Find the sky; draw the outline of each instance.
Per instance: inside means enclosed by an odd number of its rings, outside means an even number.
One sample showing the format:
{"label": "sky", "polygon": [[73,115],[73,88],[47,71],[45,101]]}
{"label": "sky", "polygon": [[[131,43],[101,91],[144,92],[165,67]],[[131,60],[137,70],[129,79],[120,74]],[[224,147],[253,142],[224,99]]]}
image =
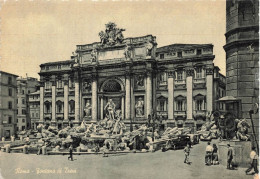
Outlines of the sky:
{"label": "sky", "polygon": [[214,53],[215,57],[214,64],[220,67],[221,73],[225,74],[225,52],[223,48],[225,44],[225,29],[226,25],[225,8],[225,0],[185,0],[179,1],[175,0],[171,1],[119,1],[102,2],[86,1],[60,1],[62,0],[51,1],[42,0],[36,1],[15,1],[7,0],[5,3],[2,0],[0,14],[1,22],[0,57],[0,70],[25,77],[27,75],[31,77],[39,78],[40,64],[50,62],[65,60],[69,60],[72,52],[76,50],[76,45],[92,43],[100,41],[98,34],[100,31],[105,29],[105,24],[111,21],[116,23],[119,28],[125,28],[124,37],[136,37],[151,34],[156,36],[158,47],[176,43],[201,44],[206,43],[210,43],[214,45]]}

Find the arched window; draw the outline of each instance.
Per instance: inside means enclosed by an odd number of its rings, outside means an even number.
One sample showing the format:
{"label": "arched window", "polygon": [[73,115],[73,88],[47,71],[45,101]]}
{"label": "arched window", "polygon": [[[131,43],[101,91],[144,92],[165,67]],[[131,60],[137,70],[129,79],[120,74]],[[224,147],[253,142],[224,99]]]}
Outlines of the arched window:
{"label": "arched window", "polygon": [[44,108],[45,113],[51,113],[51,103],[48,101],[47,100],[44,104],[45,108],[45,110]]}
{"label": "arched window", "polygon": [[69,113],[74,113],[75,111],[75,101],[74,100],[70,100],[69,103]]}
{"label": "arched window", "polygon": [[206,110],[206,96],[205,96],[201,94],[196,94],[198,95],[194,96],[195,108],[195,110],[199,111]]}
{"label": "arched window", "polygon": [[63,102],[59,101],[57,101],[56,104],[56,112],[59,113],[63,113]]}
{"label": "arched window", "polygon": [[175,97],[175,110],[178,111],[185,111],[186,109],[186,97],[185,97],[181,95],[177,95],[179,96]]}

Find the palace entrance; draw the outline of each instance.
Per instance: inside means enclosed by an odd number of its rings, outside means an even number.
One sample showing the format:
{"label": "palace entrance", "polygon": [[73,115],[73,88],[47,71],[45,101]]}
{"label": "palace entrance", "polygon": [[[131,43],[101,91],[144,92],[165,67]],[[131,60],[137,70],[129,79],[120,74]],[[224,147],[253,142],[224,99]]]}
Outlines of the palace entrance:
{"label": "palace entrance", "polygon": [[121,89],[124,89],[121,80],[117,79],[110,79],[106,81],[105,81],[101,87],[100,94],[100,118],[103,119],[106,117],[110,117],[115,118],[116,114],[121,114],[123,119],[124,113],[124,91]]}

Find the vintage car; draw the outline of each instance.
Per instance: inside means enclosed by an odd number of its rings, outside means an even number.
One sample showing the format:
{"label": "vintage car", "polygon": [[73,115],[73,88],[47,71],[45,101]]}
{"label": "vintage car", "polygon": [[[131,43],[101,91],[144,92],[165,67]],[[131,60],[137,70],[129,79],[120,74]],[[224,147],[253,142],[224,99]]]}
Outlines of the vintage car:
{"label": "vintage car", "polygon": [[191,141],[190,136],[186,135],[182,135],[178,136],[174,138],[167,140],[166,144],[164,146],[163,144],[162,151],[163,151],[172,150],[170,149],[174,150],[184,148],[188,143],[192,143],[190,141],[190,139]]}
{"label": "vintage car", "polygon": [[211,136],[211,132],[209,131],[203,131],[203,133],[201,133],[200,138],[201,141],[211,141],[212,137]]}
{"label": "vintage car", "polygon": [[186,134],[190,137],[190,141],[192,145],[198,144],[200,139],[200,135],[198,134]]}

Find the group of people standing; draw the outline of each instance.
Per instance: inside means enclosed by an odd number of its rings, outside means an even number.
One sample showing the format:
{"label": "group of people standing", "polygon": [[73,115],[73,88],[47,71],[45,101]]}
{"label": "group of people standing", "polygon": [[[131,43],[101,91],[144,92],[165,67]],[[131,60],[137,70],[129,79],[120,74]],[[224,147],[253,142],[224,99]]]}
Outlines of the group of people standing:
{"label": "group of people standing", "polygon": [[216,145],[217,144],[213,144],[213,145],[212,147],[209,141],[208,144],[206,148],[205,161],[205,165],[215,165],[219,164],[218,157],[218,149]]}
{"label": "group of people standing", "polygon": [[[205,165],[211,166],[209,165],[215,165],[219,164],[218,157],[218,149],[215,143],[212,147],[210,142],[208,142],[206,147],[205,154]],[[256,152],[256,148],[254,147],[252,147],[252,152],[251,150],[250,157],[251,161],[250,166],[245,172],[247,175],[253,168],[256,175],[259,172],[257,167],[258,164],[257,159],[258,161],[258,156]],[[230,146],[230,144],[227,144],[227,150],[228,148],[227,155],[227,169],[229,170],[233,170],[234,168],[233,163],[233,159],[235,155],[233,147]],[[184,149],[185,156],[184,163],[191,164],[190,160],[189,162],[189,157],[191,149],[191,145],[188,143],[186,147]]]}

